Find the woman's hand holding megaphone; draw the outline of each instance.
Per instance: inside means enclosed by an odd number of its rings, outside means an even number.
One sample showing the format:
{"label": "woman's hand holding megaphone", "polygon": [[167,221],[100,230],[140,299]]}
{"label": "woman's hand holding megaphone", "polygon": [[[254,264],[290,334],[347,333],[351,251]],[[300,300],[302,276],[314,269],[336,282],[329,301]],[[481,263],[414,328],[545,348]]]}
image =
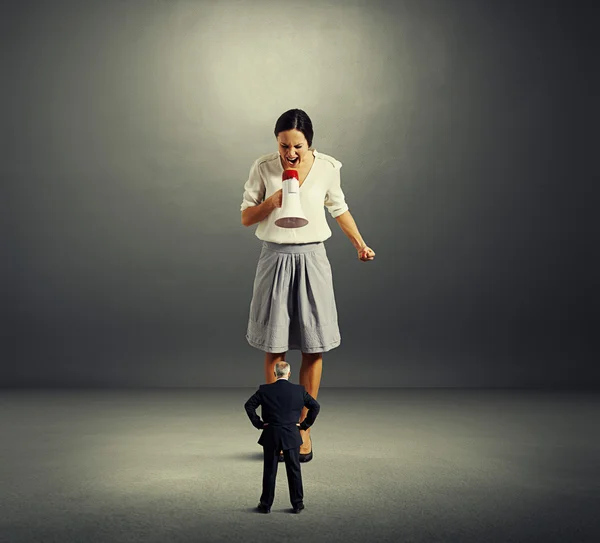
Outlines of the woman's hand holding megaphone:
{"label": "woman's hand holding megaphone", "polygon": [[284,190],[280,189],[274,193],[268,198],[271,202],[274,208],[282,208],[283,196],[282,197],[283,191]]}

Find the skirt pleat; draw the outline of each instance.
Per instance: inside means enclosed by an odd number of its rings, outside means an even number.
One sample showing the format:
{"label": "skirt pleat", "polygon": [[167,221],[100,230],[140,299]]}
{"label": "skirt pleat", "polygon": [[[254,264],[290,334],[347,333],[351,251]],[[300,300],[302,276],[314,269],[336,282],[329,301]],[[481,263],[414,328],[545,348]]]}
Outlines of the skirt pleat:
{"label": "skirt pleat", "polygon": [[338,323],[331,268],[323,242],[303,244],[279,244],[268,242],[263,242],[255,277],[246,338],[250,345],[266,352],[279,353],[291,350],[300,350],[305,353],[314,353],[325,352],[339,346],[341,341]]}

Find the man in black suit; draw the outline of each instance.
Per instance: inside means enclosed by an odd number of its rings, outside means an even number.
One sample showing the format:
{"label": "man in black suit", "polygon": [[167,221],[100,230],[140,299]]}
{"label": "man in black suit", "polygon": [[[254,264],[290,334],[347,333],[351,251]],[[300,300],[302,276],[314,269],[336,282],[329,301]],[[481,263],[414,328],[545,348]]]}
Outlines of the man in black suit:
{"label": "man in black suit", "polygon": [[[290,374],[290,366],[286,361],[276,362],[274,371],[277,379],[274,383],[261,385],[256,393],[246,402],[244,407],[251,422],[258,429],[263,431],[257,443],[263,446],[264,458],[262,489],[258,510],[269,514],[274,498],[275,484],[280,450],[283,454],[286,468],[290,499],[295,514],[304,509],[303,498],[303,490],[300,466],[299,452],[302,441],[300,429],[305,430],[312,426],[320,410],[320,404],[307,393],[304,386],[292,384],[288,381]],[[298,421],[305,405],[308,409],[306,417],[299,425]],[[256,409],[261,404],[262,422],[256,413]]]}

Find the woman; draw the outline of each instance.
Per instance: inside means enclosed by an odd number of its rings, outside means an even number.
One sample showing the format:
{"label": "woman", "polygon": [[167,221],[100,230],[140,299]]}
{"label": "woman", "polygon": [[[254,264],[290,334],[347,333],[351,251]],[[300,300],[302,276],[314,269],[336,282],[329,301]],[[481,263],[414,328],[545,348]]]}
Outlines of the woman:
{"label": "woman", "polygon": [[[306,113],[299,109],[292,109],[282,114],[276,122],[274,133],[278,144],[278,152],[260,157],[252,165],[241,204],[242,224],[248,226],[258,223],[256,236],[263,241],[255,278],[246,337],[250,345],[266,352],[265,361],[265,378],[267,383],[275,382],[274,367],[277,362],[285,360],[287,350],[301,350],[302,358],[299,381],[313,398],[317,399],[322,370],[322,354],[338,346],[341,342],[330,266],[323,242],[333,234],[326,221],[324,205],[357,250],[359,260],[366,262],[374,259],[375,253],[363,240],[346,204],[340,183],[341,162],[312,148],[313,134],[312,122]],[[301,206],[309,222],[302,228],[281,228],[274,224],[281,214],[282,200],[282,172],[291,168],[298,172]],[[312,460],[312,442],[309,429],[301,432],[303,443],[300,449],[300,461],[305,462]],[[308,410],[304,408],[299,422],[303,422]]]}

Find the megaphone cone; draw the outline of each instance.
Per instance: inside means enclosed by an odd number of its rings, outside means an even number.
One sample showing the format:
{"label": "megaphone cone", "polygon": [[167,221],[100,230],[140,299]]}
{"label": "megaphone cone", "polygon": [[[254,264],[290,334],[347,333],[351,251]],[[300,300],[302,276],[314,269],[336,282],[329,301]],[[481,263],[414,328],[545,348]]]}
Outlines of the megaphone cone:
{"label": "megaphone cone", "polygon": [[309,223],[302,209],[300,199],[298,173],[296,170],[285,170],[282,175],[283,185],[282,206],[280,216],[275,222],[276,225],[283,228],[294,228],[303,227]]}

